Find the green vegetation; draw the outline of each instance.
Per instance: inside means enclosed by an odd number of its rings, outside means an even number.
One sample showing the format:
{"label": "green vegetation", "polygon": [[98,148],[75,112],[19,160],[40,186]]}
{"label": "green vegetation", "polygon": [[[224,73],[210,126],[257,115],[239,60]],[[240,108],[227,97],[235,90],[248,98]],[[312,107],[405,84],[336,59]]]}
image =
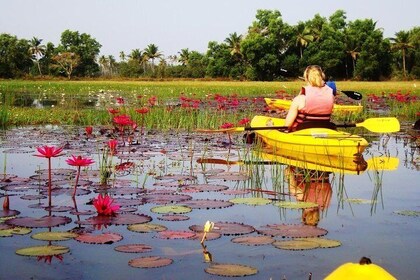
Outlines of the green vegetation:
{"label": "green vegetation", "polygon": [[402,30],[396,33],[394,38],[384,38],[382,30],[376,27],[376,22],[371,19],[357,19],[353,21],[348,21],[344,10],[338,10],[327,18],[316,14],[312,19],[292,25],[285,23],[279,10],[258,10],[255,19],[248,27],[246,34],[230,33],[223,42],[208,41],[208,49],[204,54],[184,47],[176,54],[163,54],[155,44],[149,44],[145,47],[133,49],[128,55],[121,51],[118,62],[113,55],[100,55],[101,44],[88,34],[76,31],[66,30],[62,33],[59,45],[55,46],[49,42],[44,46],[41,39],[34,37],[28,41],[9,34],[0,34],[0,78],[43,77],[90,78],[94,77],[147,79],[154,78],[166,79],[171,78],[202,78],[238,80],[275,81],[293,79],[299,76],[307,65],[317,64],[323,67],[329,77],[339,80],[377,80],[400,79],[409,80],[420,78],[420,27],[414,27],[410,30]]}
{"label": "green vegetation", "polygon": [[[267,112],[263,97],[293,98],[299,90],[303,81],[285,82],[235,82],[173,81],[125,81],[47,81],[3,80],[0,84],[0,125],[4,127],[11,126],[48,124],[67,125],[112,125],[113,116],[108,109],[115,109],[120,114],[128,115],[137,125],[151,129],[180,129],[211,128],[218,127],[227,122],[237,125],[240,120],[252,117],[257,114],[273,114],[280,117],[283,112]],[[395,116],[402,120],[412,121],[416,119],[416,114],[420,112],[419,93],[415,82],[340,82],[336,84],[340,90],[353,90],[363,93],[362,105],[366,109],[361,113],[349,115],[333,115],[336,122],[361,120],[374,116]],[[343,95],[338,95],[338,102],[354,103],[356,102]]]}

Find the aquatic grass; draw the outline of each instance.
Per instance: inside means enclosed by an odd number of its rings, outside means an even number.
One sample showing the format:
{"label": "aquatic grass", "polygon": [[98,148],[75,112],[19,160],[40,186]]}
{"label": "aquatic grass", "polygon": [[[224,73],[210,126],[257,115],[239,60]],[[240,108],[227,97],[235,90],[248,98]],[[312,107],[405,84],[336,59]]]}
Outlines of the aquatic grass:
{"label": "aquatic grass", "polygon": [[[191,131],[197,128],[215,128],[226,122],[236,123],[244,117],[252,118],[255,114],[268,114],[264,109],[263,97],[278,97],[286,94],[291,97],[295,96],[302,85],[302,81],[280,82],[227,82],[205,81],[64,81],[57,80],[48,81],[2,80],[0,84],[1,99],[8,98],[11,105],[1,108],[0,121],[2,126],[10,125],[14,126],[48,124],[77,125],[86,125],[111,124],[106,108],[118,108],[128,112],[132,118],[141,124],[141,116],[134,110],[147,105],[151,111],[143,117],[148,129],[185,129]],[[361,113],[345,114],[333,114],[333,120],[338,123],[351,123],[382,114],[389,114],[405,120],[413,120],[420,109],[419,102],[401,102],[401,98],[407,95],[418,100],[420,94],[413,82],[336,82],[341,90],[354,90],[363,93],[362,105],[366,108]],[[377,105],[375,95],[387,109],[383,111],[376,109]],[[125,103],[123,107],[117,101],[118,97],[124,99]],[[339,96],[341,101],[347,101],[346,97]],[[154,99],[154,105],[149,103]]]}

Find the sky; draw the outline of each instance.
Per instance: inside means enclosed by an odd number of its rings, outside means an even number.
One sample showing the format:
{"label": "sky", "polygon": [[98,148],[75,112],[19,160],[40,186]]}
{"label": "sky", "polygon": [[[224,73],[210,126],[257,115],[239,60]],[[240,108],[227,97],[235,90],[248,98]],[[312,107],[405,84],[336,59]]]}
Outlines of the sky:
{"label": "sky", "polygon": [[41,38],[44,45],[51,41],[56,47],[60,42],[61,33],[67,29],[89,34],[101,44],[101,55],[113,55],[118,61],[121,50],[128,54],[134,49],[142,50],[150,44],[156,44],[164,56],[175,55],[182,49],[187,48],[191,51],[205,52],[210,41],[222,42],[232,33],[244,34],[255,19],[257,9],[279,10],[285,23],[292,25],[312,19],[317,14],[327,18],[340,9],[346,12],[347,22],[359,19],[371,19],[377,22],[376,27],[383,29],[384,37],[394,37],[395,33],[402,30],[407,31],[420,24],[418,13],[420,6],[420,0],[321,0],[317,1],[309,0],[157,0],[14,0],[0,0],[0,33],[7,33],[22,39]]}

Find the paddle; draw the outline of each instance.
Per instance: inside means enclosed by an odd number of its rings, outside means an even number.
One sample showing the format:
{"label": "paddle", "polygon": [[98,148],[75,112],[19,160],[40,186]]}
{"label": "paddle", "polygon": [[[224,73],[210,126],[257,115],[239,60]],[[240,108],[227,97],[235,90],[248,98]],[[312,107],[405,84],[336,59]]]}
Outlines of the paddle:
{"label": "paddle", "polygon": [[[348,97],[355,100],[361,100],[363,96],[362,95],[361,93],[355,91],[345,90],[341,90],[337,89],[334,81],[327,81],[326,84],[334,90],[338,92],[340,92],[344,94]],[[299,77],[299,79],[304,80],[306,80],[302,77]],[[335,96],[335,93],[334,94]]]}
{"label": "paddle", "polygon": [[355,100],[361,100],[363,96],[362,95],[361,93],[354,91],[347,91],[337,90],[337,91],[342,93],[349,97],[350,98],[354,99]]}
{"label": "paddle", "polygon": [[197,163],[204,164],[214,164],[233,165],[241,164],[258,165],[272,165],[281,164],[281,163],[273,161],[230,161],[221,159],[213,158],[199,158],[198,160],[197,158]]}
{"label": "paddle", "polygon": [[[371,118],[367,119],[360,123],[346,124],[339,124],[335,127],[345,127],[343,128],[352,127],[363,127],[372,132],[377,133],[387,133],[398,132],[400,129],[400,125],[399,120],[393,117],[386,117],[382,118]],[[273,130],[288,129],[288,126],[266,126],[262,127],[237,127],[222,129],[216,129],[212,130],[206,129],[196,129],[197,132],[211,133],[218,132],[241,132],[245,131],[268,130]]]}

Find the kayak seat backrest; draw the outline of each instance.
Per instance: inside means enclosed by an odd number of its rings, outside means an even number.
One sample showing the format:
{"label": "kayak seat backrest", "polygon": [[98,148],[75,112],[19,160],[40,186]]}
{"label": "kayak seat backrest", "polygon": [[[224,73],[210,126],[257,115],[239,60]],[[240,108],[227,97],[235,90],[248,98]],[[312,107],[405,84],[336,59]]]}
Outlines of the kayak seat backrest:
{"label": "kayak seat backrest", "polygon": [[299,124],[294,131],[311,128],[325,128],[335,130],[337,129],[336,125],[334,123],[326,121],[306,121],[304,122]]}

